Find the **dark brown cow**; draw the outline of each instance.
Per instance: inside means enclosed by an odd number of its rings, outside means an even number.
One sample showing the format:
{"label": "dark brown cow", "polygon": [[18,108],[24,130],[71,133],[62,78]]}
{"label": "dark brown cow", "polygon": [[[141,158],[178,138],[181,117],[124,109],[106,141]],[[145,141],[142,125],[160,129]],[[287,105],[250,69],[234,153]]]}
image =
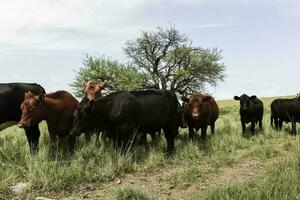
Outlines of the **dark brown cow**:
{"label": "dark brown cow", "polygon": [[57,91],[57,92],[46,94],[35,95],[30,92],[25,93],[25,99],[21,105],[22,115],[19,126],[23,128],[31,127],[33,124],[37,124],[43,120],[47,122],[48,129],[51,141],[54,145],[58,138],[58,143],[61,148],[64,138],[69,135],[69,132],[72,127],[74,115],[73,115],[78,106],[78,101],[69,93],[65,91]]}
{"label": "dark brown cow", "polygon": [[107,82],[106,81],[98,83],[94,81],[88,81],[87,84],[86,82],[84,86],[85,90],[84,88],[85,97],[86,97],[90,100],[94,100],[96,98],[100,96],[102,96],[101,91],[107,86]]}
{"label": "dark brown cow", "polygon": [[185,102],[184,105],[189,129],[189,137],[192,138],[195,136],[194,129],[197,131],[201,128],[201,139],[205,140],[207,128],[207,126],[210,126],[211,128],[212,133],[214,133],[215,123],[218,117],[219,111],[218,105],[217,104],[213,97],[212,97],[207,94],[194,94],[189,97],[189,98],[184,97],[181,99]]}

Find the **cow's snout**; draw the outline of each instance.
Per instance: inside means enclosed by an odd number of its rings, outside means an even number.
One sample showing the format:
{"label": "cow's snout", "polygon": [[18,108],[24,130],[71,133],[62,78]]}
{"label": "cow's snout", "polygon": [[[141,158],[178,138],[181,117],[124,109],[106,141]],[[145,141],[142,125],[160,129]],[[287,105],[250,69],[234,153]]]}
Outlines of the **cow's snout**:
{"label": "cow's snout", "polygon": [[249,108],[246,107],[242,107],[241,109],[245,111]]}
{"label": "cow's snout", "polygon": [[192,117],[194,118],[198,118],[199,117],[199,113],[192,113]]}

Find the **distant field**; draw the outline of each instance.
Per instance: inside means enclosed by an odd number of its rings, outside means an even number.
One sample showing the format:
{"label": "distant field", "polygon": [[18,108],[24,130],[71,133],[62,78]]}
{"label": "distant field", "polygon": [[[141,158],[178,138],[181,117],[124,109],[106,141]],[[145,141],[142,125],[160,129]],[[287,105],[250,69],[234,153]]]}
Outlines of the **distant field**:
{"label": "distant field", "polygon": [[[223,108],[221,107],[231,106],[240,105],[237,103],[239,102],[232,99],[227,99],[229,100],[221,100],[217,101],[219,106],[219,107]],[[296,96],[291,95],[289,96],[285,96],[269,97],[257,97],[260,98],[262,100],[265,105],[269,106],[271,102],[275,99],[280,98],[293,98]]]}
{"label": "distant field", "polygon": [[[2,131],[0,135],[0,199],[26,198],[31,199],[38,197],[44,197],[58,199],[193,199],[284,199],[300,199],[300,161],[299,136],[295,137],[290,136],[290,125],[285,125],[283,131],[276,132],[269,125],[270,111],[269,104],[275,97],[262,98],[265,106],[265,113],[263,123],[264,131],[256,131],[255,136],[241,137],[241,128],[238,111],[239,103],[233,100],[226,100],[218,101],[220,108],[220,116],[216,125],[216,133],[208,137],[206,142],[200,142],[199,138],[194,141],[190,141],[186,130],[181,130],[175,144],[176,151],[173,156],[168,157],[164,154],[166,144],[163,135],[157,145],[153,144],[149,138],[147,147],[133,147],[128,155],[123,156],[112,148],[106,140],[99,146],[95,145],[95,141],[86,145],[83,137],[77,146],[75,155],[68,157],[59,155],[55,157],[49,153],[49,140],[46,125],[41,123],[42,136],[39,147],[39,153],[33,157],[29,154],[24,132],[15,126]],[[30,183],[31,187],[22,194],[16,195],[9,188],[19,182]]]}

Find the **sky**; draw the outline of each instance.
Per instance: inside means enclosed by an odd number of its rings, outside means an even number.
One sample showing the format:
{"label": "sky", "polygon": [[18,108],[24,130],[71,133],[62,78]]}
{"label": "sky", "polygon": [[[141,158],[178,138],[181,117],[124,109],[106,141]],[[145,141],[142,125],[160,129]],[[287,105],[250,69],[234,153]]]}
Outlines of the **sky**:
{"label": "sky", "polygon": [[124,62],[129,61],[122,49],[126,41],[137,38],[143,31],[154,31],[157,26],[167,27],[171,23],[182,33],[186,34],[193,41],[193,45],[208,48],[216,47],[222,50],[223,62],[226,66],[226,79],[215,88],[208,87],[209,91],[218,99],[228,99],[244,93],[251,95],[264,96],[274,96],[295,94],[300,91],[300,0],[228,0],[224,1],[212,0],[114,0],[107,1],[101,0],[12,0],[8,1],[0,0],[0,82],[38,82],[49,92],[64,90],[72,91],[69,85],[73,80],[76,73],[82,65],[83,58],[86,54],[95,55],[104,55]]}

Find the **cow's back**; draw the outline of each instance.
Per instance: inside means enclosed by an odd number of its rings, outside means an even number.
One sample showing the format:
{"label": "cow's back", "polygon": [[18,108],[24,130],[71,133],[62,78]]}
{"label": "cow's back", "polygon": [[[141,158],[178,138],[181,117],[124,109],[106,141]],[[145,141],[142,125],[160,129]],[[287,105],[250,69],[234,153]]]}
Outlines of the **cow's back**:
{"label": "cow's back", "polygon": [[210,111],[209,116],[209,122],[212,123],[216,121],[218,117],[219,113],[219,109],[217,104],[215,100],[213,98],[212,100],[208,102]]}
{"label": "cow's back", "polygon": [[79,103],[77,99],[72,96],[69,92],[63,91],[58,91],[54,93],[46,94],[45,97],[49,100],[47,101],[52,101],[53,105],[54,107],[55,105],[55,109],[60,111],[65,115],[69,116],[72,115],[72,117],[74,112],[77,108]]}
{"label": "cow's back", "polygon": [[148,91],[133,91],[131,92],[139,103],[140,107],[138,108],[139,114],[139,121],[141,128],[146,130],[149,129],[162,128],[168,125],[173,123],[177,123],[178,119],[178,101],[176,96],[174,92],[170,91],[162,90],[150,90]]}
{"label": "cow's back", "polygon": [[292,113],[293,113],[294,105],[293,107],[294,101],[296,99],[275,99],[271,104],[271,111],[274,117],[280,118],[281,120],[286,121],[286,122],[291,121]]}
{"label": "cow's back", "polygon": [[4,123],[8,121],[19,121],[21,117],[21,111],[20,106],[24,99],[24,94],[29,91],[35,94],[45,93],[45,90],[39,84],[33,83],[1,83],[0,86],[0,124]]}

